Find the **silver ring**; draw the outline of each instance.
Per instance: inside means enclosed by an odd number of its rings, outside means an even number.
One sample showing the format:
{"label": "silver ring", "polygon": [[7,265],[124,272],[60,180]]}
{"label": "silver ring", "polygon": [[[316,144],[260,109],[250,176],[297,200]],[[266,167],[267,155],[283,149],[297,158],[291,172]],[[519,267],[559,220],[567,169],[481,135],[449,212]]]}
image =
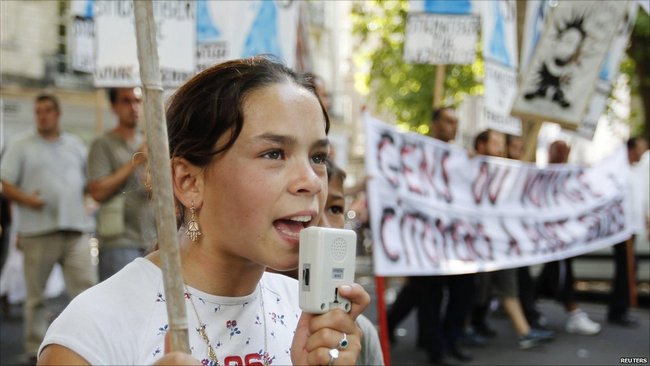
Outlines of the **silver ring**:
{"label": "silver ring", "polygon": [[349,344],[349,340],[348,342],[346,333],[343,333],[343,337],[339,342],[338,346],[340,350],[343,350],[347,348]]}
{"label": "silver ring", "polygon": [[330,362],[329,360],[328,366],[332,366],[334,362],[339,356],[339,350],[335,348],[329,350]]}

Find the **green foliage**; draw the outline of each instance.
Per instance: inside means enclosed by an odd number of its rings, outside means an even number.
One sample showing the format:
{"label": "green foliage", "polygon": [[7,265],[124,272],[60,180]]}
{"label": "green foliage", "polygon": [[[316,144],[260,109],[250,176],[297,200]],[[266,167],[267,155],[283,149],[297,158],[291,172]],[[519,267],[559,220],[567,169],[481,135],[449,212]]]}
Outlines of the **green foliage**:
{"label": "green foliage", "polygon": [[[650,37],[650,15],[643,10],[639,9],[635,23],[634,33],[647,38]],[[646,53],[650,52],[646,47]]]}
{"label": "green foliage", "polygon": [[645,120],[640,116],[637,110],[633,109],[630,116],[631,134],[649,136],[650,111],[648,103],[650,99],[650,75],[648,72],[648,65],[650,65],[650,26],[650,15],[643,10],[639,9],[631,37],[630,46],[627,51],[628,57],[623,60],[621,64],[621,72],[627,75],[630,81],[630,88],[633,95],[639,95],[644,105]]}
{"label": "green foliage", "polygon": [[[368,101],[380,112],[387,112],[393,115],[398,126],[425,134],[429,131],[429,125],[431,116],[436,66],[408,64],[403,61],[403,50],[408,7],[408,0],[375,1],[355,2],[352,9],[353,31],[357,43],[354,59],[361,71],[355,77],[355,86],[358,92],[368,96]],[[480,56],[475,63],[470,65],[447,65],[443,101],[458,104],[466,94],[481,94],[484,87],[477,81],[483,78],[483,64]]]}

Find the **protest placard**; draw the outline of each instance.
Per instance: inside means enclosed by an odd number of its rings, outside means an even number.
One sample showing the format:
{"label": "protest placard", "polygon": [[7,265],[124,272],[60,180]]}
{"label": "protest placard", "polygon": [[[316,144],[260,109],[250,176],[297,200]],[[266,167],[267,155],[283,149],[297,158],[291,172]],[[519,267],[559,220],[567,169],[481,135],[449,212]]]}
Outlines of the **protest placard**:
{"label": "protest placard", "polygon": [[476,2],[469,0],[408,0],[409,12],[422,12],[444,14],[470,14],[475,11],[475,7],[473,6]]}
{"label": "protest placard", "polygon": [[610,89],[610,85],[606,82],[600,80],[588,107],[588,110],[582,122],[575,131],[576,134],[588,140],[592,140],[595,134],[599,122],[606,108]]}
{"label": "protest placard", "polygon": [[517,63],[516,4],[513,0],[500,1],[491,0],[480,2],[480,6],[483,55],[485,60],[484,95],[483,111],[482,116],[486,123],[487,128],[514,135],[521,135],[522,131],[521,121],[517,118],[510,115],[511,108],[517,92]]}
{"label": "protest placard", "polygon": [[92,18],[75,17],[71,21],[70,43],[71,53],[70,51],[71,57],[70,64],[73,70],[82,72],[91,73],[94,71],[94,43],[95,39],[94,32],[94,22]]}
{"label": "protest placard", "polygon": [[[139,69],[137,57],[134,24],[133,5],[132,1],[122,0],[99,0],[94,3],[95,38],[95,68],[94,73],[95,85],[99,87],[126,87],[140,84]],[[196,15],[195,2],[187,0],[153,1],[155,18],[157,25],[158,52],[160,60],[163,87],[174,87],[179,85],[196,73],[196,26],[195,19]]]}
{"label": "protest placard", "polygon": [[298,24],[298,3],[290,1],[274,1],[255,0],[251,1],[197,1],[198,10],[197,25],[198,51],[198,69],[201,70],[216,63],[231,59],[254,56],[258,54],[272,54],[292,68],[296,62],[296,44]]}
{"label": "protest placard", "polygon": [[590,99],[594,91],[597,78],[610,44],[625,16],[627,7],[627,1],[601,1],[597,2],[563,1],[550,9],[544,23],[544,29],[521,83],[518,95],[513,106],[512,114],[556,122],[574,129],[582,122]]}
{"label": "protest placard", "polygon": [[446,15],[430,13],[409,13],[407,19],[406,36],[404,44],[404,60],[409,63],[422,64],[471,64],[475,59],[479,25],[479,17],[475,15]]}

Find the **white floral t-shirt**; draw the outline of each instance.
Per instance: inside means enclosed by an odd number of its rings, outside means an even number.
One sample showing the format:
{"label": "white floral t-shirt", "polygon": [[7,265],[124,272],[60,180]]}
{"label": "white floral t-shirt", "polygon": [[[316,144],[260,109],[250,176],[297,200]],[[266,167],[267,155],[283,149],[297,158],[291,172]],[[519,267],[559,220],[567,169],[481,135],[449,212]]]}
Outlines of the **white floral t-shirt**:
{"label": "white floral t-shirt", "polygon": [[[112,277],[77,296],[49,328],[39,351],[49,344],[58,344],[71,349],[93,365],[141,365],[152,364],[163,355],[165,334],[169,330],[161,269],[147,259],[138,258]],[[204,325],[210,344],[216,353],[218,365],[252,365],[267,362],[272,365],[291,365],[290,348],[301,311],[298,305],[298,284],[296,280],[275,273],[264,273],[260,284],[252,294],[242,297],[223,297],[211,295],[189,287],[184,295],[188,321],[189,343],[192,355],[206,365],[216,364],[208,355],[208,347],[205,339],[199,333],[200,326]],[[192,303],[196,309],[200,323],[194,310]]]}

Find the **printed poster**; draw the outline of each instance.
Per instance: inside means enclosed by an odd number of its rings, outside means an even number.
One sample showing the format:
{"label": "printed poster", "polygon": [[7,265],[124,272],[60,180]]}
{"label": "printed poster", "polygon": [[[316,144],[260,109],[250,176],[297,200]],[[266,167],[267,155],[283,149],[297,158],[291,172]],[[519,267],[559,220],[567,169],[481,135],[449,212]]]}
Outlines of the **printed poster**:
{"label": "printed poster", "polygon": [[227,1],[214,1],[200,0],[196,2],[197,8],[198,69],[202,70],[214,64],[227,60],[264,54],[271,54],[283,61],[288,67],[294,67],[296,60],[296,49],[298,22],[298,5],[295,1],[279,0]]}
{"label": "printed poster", "polygon": [[550,8],[550,13],[546,16],[544,29],[523,79],[513,107],[513,114],[552,121],[575,128],[582,122],[590,99],[595,89],[595,84],[612,40],[624,19],[627,7],[627,1],[600,1],[596,2],[578,1],[559,1],[556,7]]}
{"label": "printed poster", "polygon": [[[96,0],[94,4],[95,38],[95,67],[94,74],[96,87],[126,87],[140,85],[139,65],[138,61],[133,8],[133,2],[126,0]],[[156,19],[159,60],[163,86],[171,88],[178,86],[195,74],[196,68],[196,11],[194,1],[185,0],[153,1],[154,15]]]}

